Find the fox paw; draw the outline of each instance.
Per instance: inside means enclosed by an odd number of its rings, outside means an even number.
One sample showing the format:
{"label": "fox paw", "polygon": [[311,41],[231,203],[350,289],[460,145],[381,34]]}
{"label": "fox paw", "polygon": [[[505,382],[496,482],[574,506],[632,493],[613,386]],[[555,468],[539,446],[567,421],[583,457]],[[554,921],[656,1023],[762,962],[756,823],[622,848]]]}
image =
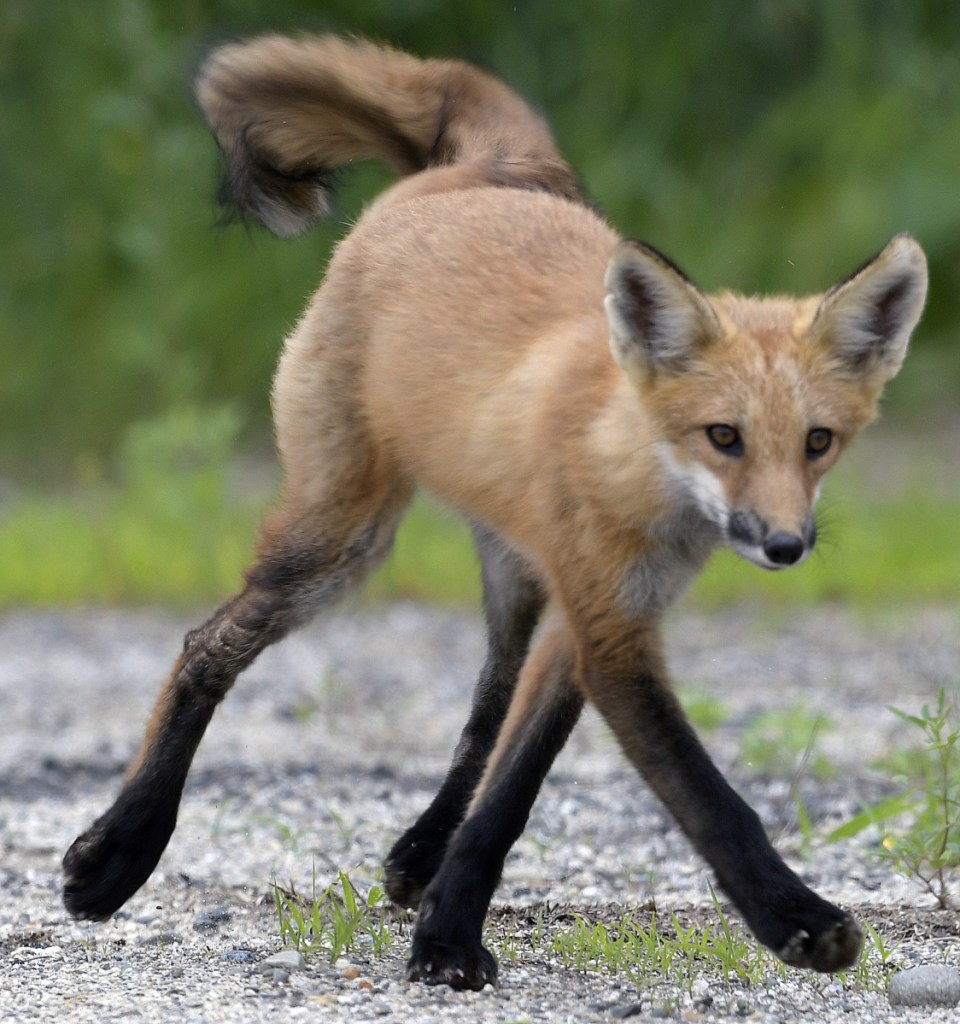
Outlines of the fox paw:
{"label": "fox paw", "polygon": [[399,838],[390,851],[384,864],[385,886],[389,898],[395,905],[405,908],[417,908],[420,904],[422,894],[439,869],[445,853],[447,834],[438,835],[436,830],[429,831],[420,829],[415,825]]}
{"label": "fox paw", "polygon": [[443,943],[419,940],[415,937],[411,956],[407,968],[406,977],[407,981],[417,981],[432,985],[447,985],[456,990],[481,990],[488,984],[495,984],[497,977],[497,964],[495,959],[479,942],[465,946],[451,946]]}
{"label": "fox paw", "polygon": [[851,967],[857,962],[862,944],[863,931],[859,922],[851,914],[844,914],[841,920],[814,936],[804,929],[797,931],[777,953],[780,959],[789,965],[827,973],[839,971]]}
{"label": "fox paw", "polygon": [[175,822],[156,821],[148,824],[141,820],[135,825],[114,807],[75,840],[63,858],[64,883],[63,898],[66,909],[74,917],[82,919],[103,920],[108,918],[142,886],[154,869],[173,831]]}

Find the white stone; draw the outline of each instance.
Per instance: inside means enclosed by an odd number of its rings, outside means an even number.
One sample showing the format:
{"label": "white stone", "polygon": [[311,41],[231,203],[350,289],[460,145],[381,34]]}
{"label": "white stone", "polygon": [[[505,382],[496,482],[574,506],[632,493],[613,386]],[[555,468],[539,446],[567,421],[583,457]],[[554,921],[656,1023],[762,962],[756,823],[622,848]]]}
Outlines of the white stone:
{"label": "white stone", "polygon": [[949,966],[930,964],[900,971],[891,978],[888,987],[888,997],[891,1005],[910,1006],[954,1006],[960,1003],[960,973]]}

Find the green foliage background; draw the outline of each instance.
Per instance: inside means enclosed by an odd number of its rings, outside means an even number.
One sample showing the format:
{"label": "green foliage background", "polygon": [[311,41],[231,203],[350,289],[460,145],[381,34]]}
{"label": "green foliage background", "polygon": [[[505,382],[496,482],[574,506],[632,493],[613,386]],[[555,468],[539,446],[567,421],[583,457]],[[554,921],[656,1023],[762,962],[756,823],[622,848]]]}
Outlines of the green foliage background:
{"label": "green foliage background", "polygon": [[[354,31],[430,55],[461,55],[496,70],[545,109],[587,187],[617,226],[670,252],[705,288],[816,291],[857,266],[898,230],[918,235],[931,258],[933,290],[913,369],[894,393],[919,404],[960,381],[955,332],[960,303],[960,9],[950,2],[791,2],[694,2],[609,0],[564,5],[545,0],[500,5],[488,0],[323,0],[269,3],[248,0],[5,0],[0,8],[0,457],[22,471],[69,467],[78,456],[106,458],[114,452],[127,424],[181,403],[229,401],[241,409],[250,437],[266,433],[268,386],[281,338],[315,284],[341,222],[294,243],[215,226],[216,149],[191,102],[191,68],[213,42],[270,28]],[[342,220],[353,216],[382,176],[364,174],[345,190]]]}
{"label": "green foliage background", "polygon": [[[215,42],[266,30],[355,32],[429,56],[460,56],[495,70],[545,111],[595,202],[624,233],[646,239],[672,255],[706,289],[818,291],[858,266],[899,230],[915,233],[931,258],[932,289],[926,316],[905,370],[892,389],[888,408],[898,424],[954,415],[960,393],[960,351],[955,328],[960,312],[960,6],[946,0],[689,0],[591,0],[569,5],[547,0],[365,0],[2,0],[0,24],[0,560],[23,567],[16,583],[0,583],[0,601],[200,595],[192,568],[234,519],[247,539],[255,513],[237,519],[222,473],[238,448],[268,447],[269,385],[281,342],[320,277],[331,246],[387,176],[377,169],[358,168],[345,177],[338,218],[293,242],[216,224],[217,152],[190,98],[191,70]],[[128,544],[132,563],[152,557],[143,594],[97,554]],[[212,593],[230,589],[250,544],[244,539],[205,584]],[[934,572],[950,575],[936,552],[955,548],[947,535],[928,530]],[[179,475],[182,508],[171,509],[165,473]],[[67,560],[86,550],[96,586]],[[419,527],[429,539],[448,535],[431,513]],[[132,469],[131,451],[160,475],[154,480]],[[959,502],[934,510],[948,524]],[[209,442],[197,457],[187,436]],[[36,494],[59,488],[58,504]],[[154,582],[176,565],[164,588]]]}

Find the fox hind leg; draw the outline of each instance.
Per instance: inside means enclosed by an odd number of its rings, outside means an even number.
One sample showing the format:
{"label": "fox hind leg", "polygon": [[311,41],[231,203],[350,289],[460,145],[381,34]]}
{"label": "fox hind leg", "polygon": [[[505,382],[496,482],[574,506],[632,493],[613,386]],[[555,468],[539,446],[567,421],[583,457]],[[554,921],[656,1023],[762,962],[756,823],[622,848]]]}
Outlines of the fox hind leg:
{"label": "fox hind leg", "polygon": [[[200,627],[187,634],[182,653],[156,703],[139,753],[114,804],[74,841],[64,857],[64,903],[74,917],[104,919],[118,909],[149,877],[171,837],[190,763],[214,711],[240,673],[267,647],[362,580],[388,552],[398,521],[408,501],[411,489],[402,482],[379,482],[348,504],[342,491],[327,507],[314,507],[292,515],[291,502],[266,525],[259,559],[247,574],[246,586]],[[344,508],[352,510],[345,524]]]}
{"label": "fox hind leg", "polygon": [[493,533],[477,526],[474,536],[482,567],[485,618],[487,626],[487,655],[475,690],[470,715],[459,740],[451,766],[437,795],[424,813],[394,844],[385,863],[387,893],[396,905],[412,907],[419,904],[421,893],[439,869],[450,838],[462,821],[506,715],[533,633],[545,604],[542,588],[526,564]]}

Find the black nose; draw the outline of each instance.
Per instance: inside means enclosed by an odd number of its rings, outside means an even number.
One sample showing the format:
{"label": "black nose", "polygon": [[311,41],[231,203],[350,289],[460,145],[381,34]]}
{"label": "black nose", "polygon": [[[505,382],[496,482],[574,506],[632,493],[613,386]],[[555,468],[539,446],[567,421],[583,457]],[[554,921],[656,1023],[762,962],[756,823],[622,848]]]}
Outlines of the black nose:
{"label": "black nose", "polygon": [[784,532],[778,532],[772,534],[765,539],[763,545],[764,554],[774,564],[786,566],[795,564],[803,555],[805,548],[804,541],[800,537]]}

